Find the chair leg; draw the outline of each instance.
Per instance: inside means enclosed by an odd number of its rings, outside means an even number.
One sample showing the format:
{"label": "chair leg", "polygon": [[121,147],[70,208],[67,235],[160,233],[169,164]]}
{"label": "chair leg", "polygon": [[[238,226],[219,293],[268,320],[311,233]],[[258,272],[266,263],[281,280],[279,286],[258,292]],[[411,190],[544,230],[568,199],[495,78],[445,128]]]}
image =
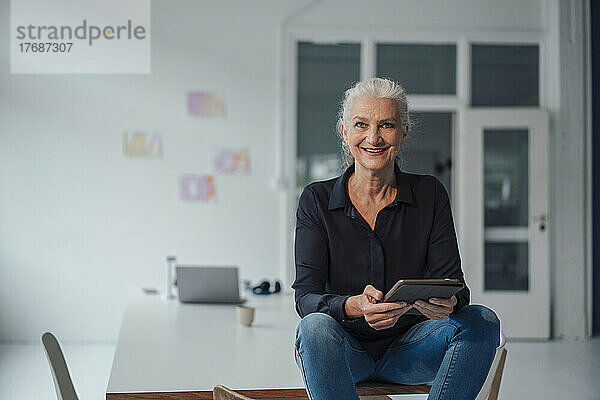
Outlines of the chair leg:
{"label": "chair leg", "polygon": [[487,400],[497,400],[498,396],[504,367],[507,353],[507,349],[503,349],[501,355],[495,375],[492,384],[489,395],[488,394]]}

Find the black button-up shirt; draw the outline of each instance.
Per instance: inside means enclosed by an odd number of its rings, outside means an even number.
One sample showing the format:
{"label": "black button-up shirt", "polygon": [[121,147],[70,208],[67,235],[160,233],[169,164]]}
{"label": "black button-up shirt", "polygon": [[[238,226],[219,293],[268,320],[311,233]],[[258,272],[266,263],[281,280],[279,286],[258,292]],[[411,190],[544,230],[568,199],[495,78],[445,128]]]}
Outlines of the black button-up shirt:
{"label": "black button-up shirt", "polygon": [[[370,227],[351,202],[347,190],[347,182],[354,169],[352,164],[341,177],[309,184],[300,195],[297,213],[295,245],[296,280],[292,286],[295,290],[296,308],[301,317],[314,312],[327,313],[337,320],[347,332],[356,337],[373,359],[379,359],[393,340],[416,323],[425,320],[424,315],[402,315],[394,327],[378,331],[370,327],[363,318],[350,319],[345,315],[344,304],[348,297],[362,293],[366,285],[370,284],[385,294],[399,279],[430,278],[454,278],[464,282],[449,198],[443,185],[433,176],[403,173],[396,167],[397,194],[395,200],[378,212],[374,230]],[[466,286],[456,296],[458,301],[455,310],[469,303],[469,290]]]}

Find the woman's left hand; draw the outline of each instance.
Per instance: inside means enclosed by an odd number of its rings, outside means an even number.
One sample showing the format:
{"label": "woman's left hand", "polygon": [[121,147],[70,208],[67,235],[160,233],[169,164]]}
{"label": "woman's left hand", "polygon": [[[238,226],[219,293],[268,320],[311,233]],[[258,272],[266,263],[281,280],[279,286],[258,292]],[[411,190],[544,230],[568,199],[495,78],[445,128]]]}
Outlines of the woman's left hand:
{"label": "woman's left hand", "polygon": [[418,300],[414,303],[413,307],[420,311],[424,315],[430,319],[437,320],[441,320],[448,317],[452,313],[457,302],[456,296],[452,296],[451,298],[430,298],[429,301]]}

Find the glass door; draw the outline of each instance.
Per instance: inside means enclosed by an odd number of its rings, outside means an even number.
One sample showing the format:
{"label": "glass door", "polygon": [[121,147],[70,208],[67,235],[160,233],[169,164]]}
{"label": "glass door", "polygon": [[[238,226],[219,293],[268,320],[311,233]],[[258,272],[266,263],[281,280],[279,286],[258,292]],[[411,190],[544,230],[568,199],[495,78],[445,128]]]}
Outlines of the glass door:
{"label": "glass door", "polygon": [[547,151],[547,132],[546,113],[540,110],[506,109],[500,110],[483,109],[467,111],[464,116],[465,128],[461,141],[460,178],[462,195],[459,202],[462,213],[459,236],[466,279],[472,293],[472,302],[484,304],[495,310],[502,321],[504,334],[513,338],[548,338],[550,331],[550,316],[547,212],[548,208]]}

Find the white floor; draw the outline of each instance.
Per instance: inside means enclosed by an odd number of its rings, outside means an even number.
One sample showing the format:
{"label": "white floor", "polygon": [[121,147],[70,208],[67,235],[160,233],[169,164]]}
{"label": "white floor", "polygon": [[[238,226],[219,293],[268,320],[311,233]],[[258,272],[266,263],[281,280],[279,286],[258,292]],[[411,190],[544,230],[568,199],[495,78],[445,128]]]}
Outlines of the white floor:
{"label": "white floor", "polygon": [[[557,341],[538,343],[523,343],[511,342],[507,343],[508,355],[500,392],[499,399],[506,400],[518,399],[523,400],[533,399],[556,400],[600,400],[600,337],[584,342]],[[0,349],[0,399],[39,400],[56,400],[52,380],[46,359],[40,344],[1,344]],[[80,400],[103,400],[114,353],[114,345],[106,344],[63,344],[63,348]],[[427,396],[393,396],[403,400],[423,400]]]}

